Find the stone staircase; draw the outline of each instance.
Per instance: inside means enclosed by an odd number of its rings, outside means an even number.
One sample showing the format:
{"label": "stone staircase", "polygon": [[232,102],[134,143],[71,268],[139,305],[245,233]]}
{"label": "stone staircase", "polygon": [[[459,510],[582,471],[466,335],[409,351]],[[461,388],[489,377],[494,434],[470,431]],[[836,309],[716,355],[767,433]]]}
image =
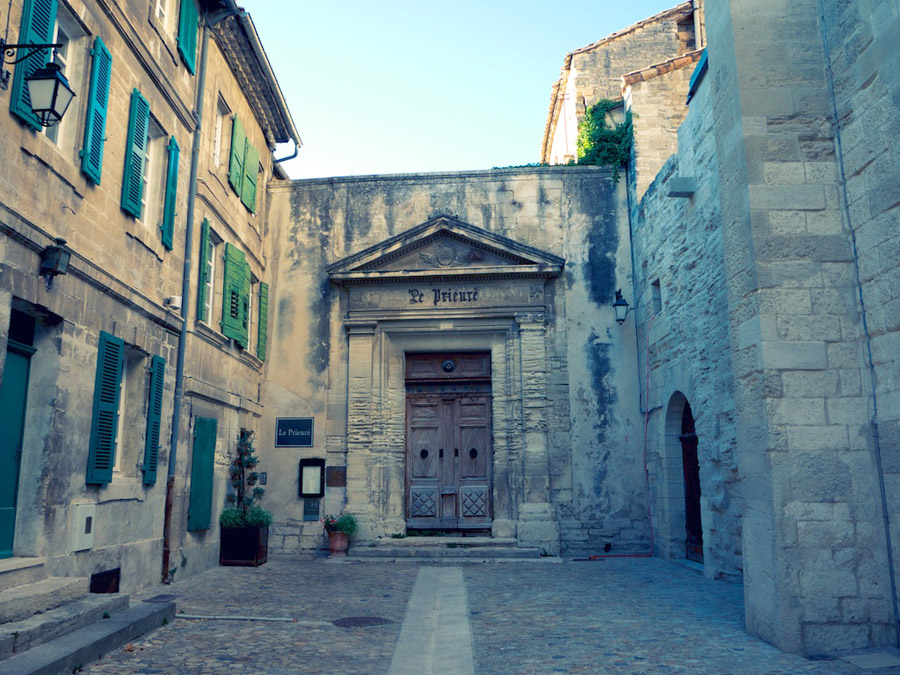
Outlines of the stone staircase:
{"label": "stone staircase", "polygon": [[348,560],[399,559],[429,559],[437,561],[461,562],[531,560],[559,560],[555,558],[542,556],[540,549],[519,547],[515,538],[496,538],[485,536],[408,536],[410,537],[383,539],[377,540],[374,545],[351,545],[347,555]]}
{"label": "stone staircase", "polygon": [[0,560],[0,671],[6,675],[45,674],[69,672],[89,664],[104,654],[118,648],[143,633],[158,627],[175,616],[175,604],[171,598],[153,599],[130,606],[129,596],[122,594],[90,594],[88,578],[50,577],[44,567],[45,560],[37,558],[12,558]]}

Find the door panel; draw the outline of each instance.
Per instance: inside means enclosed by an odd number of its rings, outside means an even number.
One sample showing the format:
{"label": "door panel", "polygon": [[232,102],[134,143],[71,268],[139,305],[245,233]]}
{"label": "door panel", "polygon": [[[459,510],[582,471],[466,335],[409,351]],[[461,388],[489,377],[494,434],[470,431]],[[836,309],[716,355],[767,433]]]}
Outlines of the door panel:
{"label": "door panel", "polygon": [[15,524],[18,480],[28,384],[30,355],[34,351],[29,348],[20,353],[10,345],[6,357],[0,389],[0,409],[3,415],[3,422],[0,426],[0,558],[12,557]]}

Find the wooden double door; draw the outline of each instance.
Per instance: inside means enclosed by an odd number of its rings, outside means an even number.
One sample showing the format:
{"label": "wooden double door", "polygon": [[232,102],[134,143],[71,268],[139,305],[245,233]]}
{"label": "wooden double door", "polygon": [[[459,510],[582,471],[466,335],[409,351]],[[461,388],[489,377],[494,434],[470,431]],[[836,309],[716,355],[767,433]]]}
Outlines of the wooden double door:
{"label": "wooden double door", "polygon": [[434,393],[407,393],[407,437],[406,460],[407,484],[407,527],[415,529],[431,529],[452,530],[490,528],[492,517],[492,463],[491,398],[489,393],[447,391]]}

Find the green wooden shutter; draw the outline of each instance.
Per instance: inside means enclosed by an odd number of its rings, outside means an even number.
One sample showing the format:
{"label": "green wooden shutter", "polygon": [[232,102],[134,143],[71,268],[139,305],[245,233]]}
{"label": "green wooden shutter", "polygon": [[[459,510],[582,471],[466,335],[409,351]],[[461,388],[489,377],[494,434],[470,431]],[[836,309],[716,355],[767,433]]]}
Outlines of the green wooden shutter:
{"label": "green wooden shutter", "polygon": [[163,218],[161,225],[162,243],[168,250],[172,250],[176,202],[180,150],[175,137],[171,136],[168,148],[168,161],[164,203]]}
{"label": "green wooden shutter", "polygon": [[240,303],[241,313],[240,317],[241,325],[241,332],[240,339],[237,340],[239,345],[246,349],[249,343],[250,305],[251,281],[251,274],[249,264],[244,260],[242,282],[240,292]]}
{"label": "green wooden shutter", "polygon": [[264,361],[266,357],[268,301],[268,296],[269,286],[265,283],[260,283],[258,304],[259,308],[258,321],[257,352],[257,357]]}
{"label": "green wooden shutter", "polygon": [[246,149],[246,137],[242,126],[237,116],[238,115],[234,115],[233,122],[228,179],[231,186],[239,196],[242,196],[242,188],[244,173],[244,161]]}
{"label": "green wooden shutter", "polygon": [[81,169],[94,184],[100,185],[101,180],[102,158],[105,139],[105,126],[107,114],[112,60],[111,54],[98,35],[92,53],[93,59],[90,88],[85,126],[84,143],[81,153],[82,162]]}
{"label": "green wooden shutter", "polygon": [[245,307],[244,302],[248,299],[244,284],[249,281],[248,277],[249,269],[243,252],[233,245],[226,243],[225,250],[222,313],[222,320],[221,324],[222,332],[225,336],[235,340],[241,345],[246,346]]}
{"label": "green wooden shutter", "polygon": [[242,202],[251,212],[255,213],[256,209],[256,200],[259,160],[259,154],[247,138],[244,161],[244,172],[242,189],[240,193]]}
{"label": "green wooden shutter", "polygon": [[[15,65],[10,104],[10,110],[24,122],[36,131],[41,129],[40,121],[32,111],[26,78],[45,65],[51,59],[51,49],[44,49]],[[52,43],[57,13],[57,0],[26,0],[23,9],[21,29],[17,40],[12,41],[19,43],[42,44]],[[27,54],[27,50],[21,50],[17,56]]]}
{"label": "green wooden shutter", "polygon": [[116,448],[121,378],[124,350],[124,341],[106,332],[100,332],[98,358],[95,382],[92,421],[86,483],[91,484],[111,483]]}
{"label": "green wooden shutter", "polygon": [[163,395],[164,387],[165,359],[159,356],[153,356],[151,360],[150,374],[151,378],[149,392],[149,399],[145,445],[144,461],[142,469],[143,473],[143,483],[150,486],[156,482],[161,428]]}
{"label": "green wooden shutter", "polygon": [[217,419],[196,417],[195,419],[188,517],[188,531],[206,530],[210,528],[212,511],[212,496]]}
{"label": "green wooden shutter", "polygon": [[132,94],[130,116],[129,121],[121,205],[124,210],[137,218],[141,218],[142,208],[143,176],[145,168],[148,138],[150,106],[148,102],[136,88]]}
{"label": "green wooden shutter", "polygon": [[208,258],[207,260],[209,245],[209,221],[205,217],[201,225],[198,286],[197,303],[197,319],[204,322],[208,320],[207,313],[207,295],[211,290],[210,286]]}
{"label": "green wooden shutter", "polygon": [[181,0],[177,46],[182,59],[190,72],[194,75],[198,38],[198,11],[194,0]]}

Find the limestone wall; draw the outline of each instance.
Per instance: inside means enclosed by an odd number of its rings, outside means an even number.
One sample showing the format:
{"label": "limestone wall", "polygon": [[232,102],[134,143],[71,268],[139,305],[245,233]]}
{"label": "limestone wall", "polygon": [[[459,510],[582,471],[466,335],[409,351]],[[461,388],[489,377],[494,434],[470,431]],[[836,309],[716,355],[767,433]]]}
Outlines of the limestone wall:
{"label": "limestone wall", "polygon": [[[608,541],[616,552],[646,550],[648,533],[641,455],[640,421],[636,413],[635,361],[632,329],[615,325],[610,307],[616,287],[630,294],[630,257],[622,187],[616,188],[608,172],[597,168],[559,168],[298,181],[271,188],[272,222],[284,242],[273,261],[276,276],[275,317],[271,334],[278,367],[270,363],[263,393],[265,408],[262,426],[263,460],[273,477],[269,487],[277,522],[270,545],[289,552],[322,544],[321,524],[302,524],[302,502],[297,497],[297,465],[299,457],[324,456],[329,465],[347,465],[347,435],[358,438],[359,430],[348,429],[348,376],[363,375],[379,357],[363,351],[348,365],[348,338],[343,323],[346,311],[340,291],[327,280],[326,265],[424,222],[437,211],[453,213],[462,221],[565,258],[564,276],[551,284],[555,314],[546,323],[547,395],[546,435],[550,459],[549,489],[565,551],[600,550]],[[274,449],[274,417],[307,416],[315,417],[315,446],[310,450]],[[328,489],[323,504],[324,512],[340,512],[346,498],[343,489]],[[372,420],[387,434],[404,421],[385,418],[385,411],[376,400]],[[403,483],[368,483],[384,499],[397,499]],[[371,463],[385,462],[386,456],[375,454]]]}

